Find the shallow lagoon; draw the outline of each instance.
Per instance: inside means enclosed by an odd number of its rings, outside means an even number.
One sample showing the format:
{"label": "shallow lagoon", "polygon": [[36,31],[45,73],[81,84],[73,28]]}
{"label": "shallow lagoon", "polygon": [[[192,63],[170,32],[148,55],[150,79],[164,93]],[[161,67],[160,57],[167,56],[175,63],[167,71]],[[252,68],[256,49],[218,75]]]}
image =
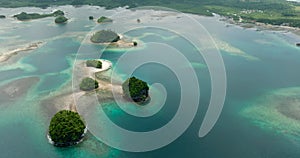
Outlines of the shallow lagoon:
{"label": "shallow lagoon", "polygon": [[[202,24],[209,32],[219,46],[225,63],[228,87],[225,105],[221,117],[211,132],[204,138],[198,138],[198,131],[206,110],[210,95],[210,83],[209,72],[203,59],[191,44],[177,34],[160,29],[144,28],[148,23],[160,23],[164,25],[181,25],[181,15],[155,16],[150,15],[161,13],[152,11],[131,11],[120,8],[113,10],[104,10],[103,8],[86,6],[77,8],[69,6],[57,7],[67,12],[67,17],[71,18],[67,25],[55,25],[52,18],[21,22],[11,18],[0,20],[0,39],[1,53],[35,41],[43,41],[47,43],[43,47],[30,52],[22,52],[15,56],[6,63],[1,64],[0,71],[1,87],[14,82],[17,78],[38,77],[39,81],[31,87],[24,88],[25,94],[6,100],[0,104],[0,135],[4,136],[0,144],[0,157],[18,157],[26,155],[26,157],[164,157],[172,156],[177,157],[228,157],[299,157],[299,120],[288,120],[282,123],[286,118],[277,121],[271,118],[277,115],[275,107],[265,105],[277,101],[271,97],[264,99],[266,95],[273,92],[278,95],[282,91],[287,95],[290,90],[293,95],[295,91],[292,87],[300,87],[300,75],[297,70],[300,66],[300,49],[295,47],[294,43],[300,41],[299,37],[287,33],[267,31],[257,31],[253,29],[245,29],[235,26],[226,27],[227,23],[219,21],[219,17],[201,17],[194,15],[190,15]],[[78,49],[81,53],[76,57],[81,59],[100,57],[98,53],[104,49],[99,46],[80,43],[92,29],[108,28],[118,29],[120,23],[141,26],[142,28],[127,32],[126,35],[143,43],[150,42],[166,43],[182,51],[191,62],[198,76],[201,89],[200,105],[196,116],[192,124],[185,133],[174,142],[163,148],[151,152],[141,153],[132,153],[119,151],[103,144],[90,134],[84,142],[77,146],[66,148],[56,148],[48,144],[46,137],[47,126],[51,115],[43,101],[71,89],[72,73],[72,68]],[[155,129],[167,123],[174,115],[178,107],[180,92],[179,84],[174,75],[168,68],[155,64],[148,64],[139,68],[134,74],[150,83],[160,82],[165,86],[168,93],[166,103],[162,110],[152,117],[140,119],[130,116],[123,112],[113,103],[108,103],[103,106],[109,117],[120,126],[135,131],[146,131]],[[112,17],[118,22],[99,26],[94,22],[87,19],[90,14],[96,17],[113,15],[121,12],[126,14]],[[0,8],[1,14],[9,16],[22,11],[43,12],[51,12],[55,7],[44,10],[36,8],[24,8],[8,9]],[[105,50],[101,57],[110,60],[115,64],[125,50]],[[129,16],[141,18],[141,24],[137,24],[136,19],[128,20],[123,17]],[[116,68],[122,77],[123,68]],[[148,49],[144,44],[140,49]],[[292,127],[283,124],[293,123]],[[1,90],[0,96],[6,96]],[[292,128],[293,133],[287,132]],[[186,26],[188,30],[192,26]]]}

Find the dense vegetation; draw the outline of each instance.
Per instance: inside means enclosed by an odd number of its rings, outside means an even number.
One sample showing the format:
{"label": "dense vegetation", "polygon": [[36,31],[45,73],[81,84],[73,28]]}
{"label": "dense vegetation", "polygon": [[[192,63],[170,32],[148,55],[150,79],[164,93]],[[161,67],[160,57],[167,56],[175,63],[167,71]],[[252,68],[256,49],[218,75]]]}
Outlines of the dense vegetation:
{"label": "dense vegetation", "polygon": [[56,16],[55,23],[59,24],[67,22],[68,20],[66,17],[62,16],[58,16],[57,18]]}
{"label": "dense vegetation", "polygon": [[102,68],[102,62],[98,60],[87,60],[86,62],[86,66],[89,67]]}
{"label": "dense vegetation", "polygon": [[79,141],[83,138],[85,126],[83,121],[78,113],[66,110],[63,110],[55,114],[51,120],[49,128],[49,135],[55,146],[67,146],[76,144]]}
{"label": "dense vegetation", "polygon": [[101,17],[96,21],[99,23],[112,22],[113,22],[113,20],[107,17],[103,16]]}
{"label": "dense vegetation", "polygon": [[6,18],[6,16],[4,15],[0,15],[0,18]]}
{"label": "dense vegetation", "polygon": [[103,30],[96,32],[91,38],[90,40],[94,43],[106,43],[117,42],[120,38],[118,34],[110,30]]}
{"label": "dense vegetation", "polygon": [[148,87],[147,83],[137,78],[133,77],[132,77],[128,79],[122,84],[122,88],[124,93],[126,97],[130,98],[135,102],[141,103],[142,102],[146,101],[149,96],[148,91],[149,91],[149,87]]}
{"label": "dense vegetation", "polygon": [[79,85],[81,90],[86,91],[90,91],[98,88],[99,86],[98,82],[95,80],[91,78],[87,78],[89,77],[85,78],[81,81],[80,85]]}
{"label": "dense vegetation", "polygon": [[93,20],[95,18],[93,16],[89,16],[89,20]]}
{"label": "dense vegetation", "polygon": [[62,5],[66,4],[79,5],[85,4],[96,5],[105,7],[109,9],[114,8],[121,6],[129,6],[130,8],[142,6],[159,6],[172,8],[183,12],[190,13],[212,16],[212,13],[218,13],[218,14],[233,18],[238,21],[239,19],[242,22],[256,22],[254,21],[279,25],[288,25],[293,26],[300,27],[299,21],[300,19],[300,10],[299,3],[286,1],[287,0],[218,0],[154,0],[103,0],[99,1],[95,0],[61,0],[57,1],[49,0],[23,0],[21,1],[1,0],[0,7],[12,7],[29,6],[46,7],[52,5]]}
{"label": "dense vegetation", "polygon": [[22,21],[27,20],[37,19],[41,18],[50,17],[55,16],[53,17],[60,16],[64,15],[64,12],[60,10],[57,11],[53,12],[54,13],[46,14],[30,13],[22,12],[19,14],[14,15],[13,17],[17,18],[17,19]]}

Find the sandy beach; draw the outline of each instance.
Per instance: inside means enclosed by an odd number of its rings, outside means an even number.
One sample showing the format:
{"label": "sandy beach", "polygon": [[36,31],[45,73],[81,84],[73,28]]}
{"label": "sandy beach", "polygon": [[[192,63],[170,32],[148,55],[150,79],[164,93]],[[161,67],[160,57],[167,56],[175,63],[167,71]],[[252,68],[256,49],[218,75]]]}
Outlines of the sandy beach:
{"label": "sandy beach", "polygon": [[[73,89],[65,92],[61,94],[56,95],[48,99],[44,100],[42,104],[46,106],[49,112],[53,115],[57,112],[61,110],[68,110],[77,111],[76,106],[78,102],[84,102],[86,107],[93,104],[93,99],[88,98],[97,96],[97,99],[103,101],[110,101],[114,99],[112,92],[112,88],[117,89],[117,93],[122,94],[122,85],[113,85],[110,81],[98,78],[97,78],[95,74],[107,71],[111,69],[112,65],[110,61],[102,59],[98,59],[102,62],[102,69],[91,67],[86,67],[86,61],[84,60],[77,61],[74,68]],[[79,90],[79,84],[81,80],[86,77],[94,78],[99,84],[99,88],[94,91],[87,91],[87,92]],[[108,75],[104,78],[109,77]]]}
{"label": "sandy beach", "polygon": [[3,62],[4,62],[10,59],[11,57],[16,55],[21,52],[29,51],[34,50],[38,48],[45,43],[43,42],[36,42],[34,43],[28,44],[27,46],[20,48],[15,49],[7,52],[1,53],[0,54],[0,63]]}
{"label": "sandy beach", "polygon": [[100,43],[94,43],[90,40],[92,36],[94,33],[95,32],[91,32],[87,34],[87,36],[82,42],[87,44],[91,44],[102,45],[106,46],[110,48],[130,48],[135,47],[132,40],[127,38],[120,34],[118,34],[120,38],[121,39],[116,42]]}

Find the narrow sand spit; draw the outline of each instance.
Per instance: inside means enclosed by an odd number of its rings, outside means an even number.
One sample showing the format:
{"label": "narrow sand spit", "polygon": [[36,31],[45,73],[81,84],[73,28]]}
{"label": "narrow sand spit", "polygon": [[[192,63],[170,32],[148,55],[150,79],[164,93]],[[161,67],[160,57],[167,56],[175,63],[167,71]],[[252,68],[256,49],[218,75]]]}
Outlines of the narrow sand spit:
{"label": "narrow sand spit", "polygon": [[[73,84],[73,90],[71,90],[62,94],[53,97],[44,101],[44,102],[48,108],[53,110],[50,110],[53,114],[58,111],[63,109],[68,110],[77,111],[76,106],[76,102],[77,104],[80,99],[84,99],[83,95],[84,96],[88,96],[87,97],[93,93],[97,95],[98,99],[105,100],[112,100],[113,98],[112,89],[116,90],[116,93],[122,94],[122,86],[120,85],[114,85],[109,81],[103,80],[96,77],[95,74],[96,73],[108,71],[112,66],[111,62],[107,60],[99,59],[102,63],[102,67],[101,69],[92,67],[87,67],[86,65],[86,61],[84,60],[77,61],[74,68],[73,77],[75,78]],[[80,81],[85,77],[89,77],[94,79],[98,81],[99,85],[99,88],[94,91],[87,92],[83,91],[80,90],[78,84],[79,86]],[[87,101],[86,104],[90,104]]]}
{"label": "narrow sand spit", "polygon": [[38,83],[40,79],[37,77],[26,77],[28,78],[23,78],[15,80],[11,82],[1,86],[0,89],[0,99],[2,103],[8,101],[12,101],[21,97],[22,96],[26,95],[26,94],[32,86],[33,86]]}
{"label": "narrow sand spit", "polygon": [[21,52],[34,50],[38,48],[43,44],[45,43],[43,42],[34,42],[36,43],[32,43],[22,48],[19,48],[12,50],[11,51],[0,54],[0,63],[3,62],[4,62],[10,59],[12,56],[16,55]]}

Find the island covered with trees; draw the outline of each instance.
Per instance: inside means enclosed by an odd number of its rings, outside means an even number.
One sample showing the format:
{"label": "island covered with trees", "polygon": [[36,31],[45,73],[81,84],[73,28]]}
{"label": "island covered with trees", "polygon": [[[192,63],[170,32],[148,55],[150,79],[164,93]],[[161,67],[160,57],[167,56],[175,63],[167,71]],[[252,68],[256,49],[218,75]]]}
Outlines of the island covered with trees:
{"label": "island covered with trees", "polygon": [[22,12],[19,14],[14,15],[13,17],[17,18],[17,19],[22,21],[29,20],[44,18],[48,17],[52,17],[63,16],[64,14],[64,12],[60,10],[58,10],[54,12],[49,14],[45,14],[31,13]]}
{"label": "island covered with trees", "polygon": [[60,24],[65,23],[69,20],[64,16],[59,16],[55,18],[55,23]]}
{"label": "island covered with trees", "polygon": [[81,90],[86,91],[90,91],[98,88],[99,87],[99,83],[95,80],[91,78],[87,77],[85,78],[81,81],[80,86],[79,84]]}
{"label": "island covered with trees", "polygon": [[90,41],[95,44],[103,44],[108,46],[108,48],[128,48],[135,47],[138,45],[137,41],[133,41],[129,38],[123,37],[123,35],[120,35],[114,32],[115,31],[107,30],[101,30],[92,34],[90,38]]}
{"label": "island covered with trees", "polygon": [[113,20],[107,17],[103,16],[102,16],[96,21],[99,23],[113,22]]}
{"label": "island covered with trees", "polygon": [[54,145],[59,147],[63,147],[77,144],[78,143],[82,140],[86,131],[86,127],[80,115],[76,112],[71,111],[67,110],[62,110],[55,114],[52,118],[50,122],[49,128],[49,132],[48,137],[50,142]]}
{"label": "island covered with trees", "polygon": [[6,16],[4,15],[0,15],[0,19],[6,18]]}
{"label": "island covered with trees", "polygon": [[100,60],[96,60],[94,59],[92,60],[87,60],[86,63],[87,68],[88,67],[92,67],[101,69],[102,67],[102,62]]}
{"label": "island covered with trees", "polygon": [[120,36],[116,33],[110,30],[103,30],[99,31],[93,34],[91,38],[89,39],[94,43],[109,43],[116,42],[120,40]]}
{"label": "island covered with trees", "polygon": [[150,99],[149,94],[149,87],[147,83],[146,82],[139,79],[133,76],[133,77],[128,78],[122,85],[123,92],[125,97],[129,99],[131,99],[135,102],[140,104],[144,103]]}

